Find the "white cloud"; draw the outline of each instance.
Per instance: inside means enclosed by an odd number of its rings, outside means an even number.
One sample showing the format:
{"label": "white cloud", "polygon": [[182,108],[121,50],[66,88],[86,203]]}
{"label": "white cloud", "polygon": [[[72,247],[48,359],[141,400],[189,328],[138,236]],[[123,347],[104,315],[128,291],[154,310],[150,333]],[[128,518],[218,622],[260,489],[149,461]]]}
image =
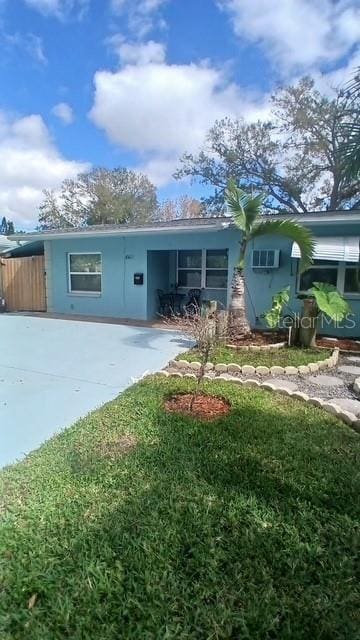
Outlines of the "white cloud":
{"label": "white cloud", "polygon": [[308,71],[323,63],[332,63],[350,52],[353,46],[359,43],[360,35],[360,7],[357,0],[281,0],[271,3],[267,0],[218,0],[218,5],[230,13],[235,31],[241,40],[247,39],[261,44],[271,59],[286,73],[293,70]]}
{"label": "white cloud", "polygon": [[46,188],[58,188],[63,180],[89,168],[86,163],[66,160],[57,149],[42,118],[38,115],[31,115],[13,120],[5,112],[0,112],[0,162],[1,166],[0,179],[0,213],[13,220],[18,228],[33,228],[36,224],[38,213],[37,208],[42,199],[42,190]]}
{"label": "white cloud", "polygon": [[38,36],[32,33],[23,34],[19,32],[11,33],[6,33],[5,31],[0,35],[6,48],[11,49],[23,50],[27,53],[37,62],[41,64],[47,64],[47,59],[44,51],[42,39]]}
{"label": "white cloud", "polygon": [[165,5],[168,0],[111,0],[111,6],[114,13],[121,16],[126,14],[128,21],[128,27],[130,31],[140,39],[144,38],[155,26],[162,28],[165,24],[163,19],[159,16],[159,12],[163,5]]}
{"label": "white cloud", "polygon": [[[158,185],[168,182],[181,154],[185,151],[196,151],[203,144],[206,133],[215,120],[226,116],[247,117],[257,109],[261,112],[267,102],[250,95],[228,80],[223,72],[206,64],[171,65],[162,60],[164,51],[161,45],[151,42],[135,50],[131,45],[125,51],[125,59],[132,60],[133,64],[128,63],[119,70],[114,72],[103,70],[95,74],[95,97],[90,116],[94,123],[105,131],[110,140],[116,144],[143,154],[145,166]],[[158,58],[157,62],[153,61],[155,52]]]}
{"label": "white cloud", "polygon": [[74,120],[74,116],[72,107],[67,103],[61,102],[53,106],[52,113],[61,120],[63,124],[67,125],[71,124]]}
{"label": "white cloud", "polygon": [[25,4],[41,13],[42,15],[55,17],[61,20],[65,19],[72,15],[79,19],[83,17],[87,11],[89,6],[89,0],[24,0]]}
{"label": "white cloud", "polygon": [[121,62],[125,64],[136,64],[143,65],[151,63],[161,63],[165,61],[166,51],[164,45],[151,40],[145,43],[129,43],[125,41],[122,36],[118,34],[107,40],[117,54]]}

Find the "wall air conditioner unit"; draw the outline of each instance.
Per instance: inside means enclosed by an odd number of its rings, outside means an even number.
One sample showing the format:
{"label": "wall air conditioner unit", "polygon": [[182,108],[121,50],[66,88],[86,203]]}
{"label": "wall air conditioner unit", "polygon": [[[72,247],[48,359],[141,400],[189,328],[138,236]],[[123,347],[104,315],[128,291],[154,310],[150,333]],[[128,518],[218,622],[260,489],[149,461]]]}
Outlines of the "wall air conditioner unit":
{"label": "wall air conditioner unit", "polygon": [[251,265],[253,269],[274,269],[279,268],[280,250],[277,249],[273,250],[252,250],[252,256]]}

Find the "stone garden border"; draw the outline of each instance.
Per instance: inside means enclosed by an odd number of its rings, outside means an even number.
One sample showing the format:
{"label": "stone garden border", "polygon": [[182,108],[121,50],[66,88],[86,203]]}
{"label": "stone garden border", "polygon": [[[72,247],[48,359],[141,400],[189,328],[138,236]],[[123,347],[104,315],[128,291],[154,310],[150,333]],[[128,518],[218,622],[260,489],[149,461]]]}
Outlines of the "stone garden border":
{"label": "stone garden border", "polygon": [[[300,391],[291,391],[284,387],[279,387],[274,385],[269,382],[261,382],[255,379],[251,379],[243,380],[235,376],[228,376],[224,377],[221,375],[216,378],[207,375],[203,376],[205,380],[235,383],[244,387],[249,387],[260,388],[264,390],[282,395],[291,397],[311,405],[322,408],[327,412],[337,417],[360,434],[360,419],[354,414],[343,409],[333,401],[329,401],[316,397],[312,397]],[[163,370],[153,374],[160,377],[169,377],[191,379],[198,379],[195,373],[170,372]]]}
{"label": "stone garden border", "polygon": [[[214,364],[209,361],[205,366],[205,371],[214,371],[219,374],[224,373],[236,373],[246,375],[256,375],[263,376],[272,375],[276,376],[283,375],[293,375],[315,373],[323,369],[335,367],[337,365],[339,357],[339,349],[335,348],[330,357],[318,362],[306,365],[281,367],[276,365],[269,367],[260,365],[256,367],[251,365],[239,365],[235,363],[231,363],[227,364],[223,363]],[[171,360],[167,366],[181,370],[190,369],[198,372],[201,368],[201,363],[197,361],[190,362],[185,360]]]}

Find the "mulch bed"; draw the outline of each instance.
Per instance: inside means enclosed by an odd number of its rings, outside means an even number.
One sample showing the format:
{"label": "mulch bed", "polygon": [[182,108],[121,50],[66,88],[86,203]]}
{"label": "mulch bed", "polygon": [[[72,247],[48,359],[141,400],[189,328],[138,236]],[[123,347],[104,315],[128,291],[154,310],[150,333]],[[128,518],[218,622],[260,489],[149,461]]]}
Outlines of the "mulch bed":
{"label": "mulch bed", "polygon": [[330,348],[338,348],[342,350],[351,351],[360,351],[360,344],[354,340],[346,339],[336,339],[336,340],[324,338],[317,338],[316,342],[317,346],[320,346]]}
{"label": "mulch bed", "polygon": [[244,346],[249,346],[253,345],[258,346],[265,346],[271,344],[275,344],[281,342],[287,341],[287,335],[283,333],[277,332],[254,332],[247,337],[242,337],[238,339],[234,338],[229,341],[229,346],[239,347]]}
{"label": "mulch bed", "polygon": [[[166,411],[173,413],[179,413],[205,420],[214,420],[228,414],[231,410],[231,406],[229,402],[223,398],[205,394],[197,394],[194,400],[193,394],[176,394],[165,400],[164,405]],[[191,404],[193,399],[192,407]]]}

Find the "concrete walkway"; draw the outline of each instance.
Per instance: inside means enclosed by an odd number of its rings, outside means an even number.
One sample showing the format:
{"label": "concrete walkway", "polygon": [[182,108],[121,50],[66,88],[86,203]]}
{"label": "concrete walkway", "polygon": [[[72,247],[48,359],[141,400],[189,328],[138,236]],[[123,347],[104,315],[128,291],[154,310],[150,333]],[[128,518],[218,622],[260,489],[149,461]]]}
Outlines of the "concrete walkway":
{"label": "concrete walkway", "polygon": [[172,358],[189,346],[179,333],[149,328],[22,316],[7,314],[0,317],[0,467],[14,462],[38,446],[55,433],[104,403],[112,399],[143,374],[160,369]]}

